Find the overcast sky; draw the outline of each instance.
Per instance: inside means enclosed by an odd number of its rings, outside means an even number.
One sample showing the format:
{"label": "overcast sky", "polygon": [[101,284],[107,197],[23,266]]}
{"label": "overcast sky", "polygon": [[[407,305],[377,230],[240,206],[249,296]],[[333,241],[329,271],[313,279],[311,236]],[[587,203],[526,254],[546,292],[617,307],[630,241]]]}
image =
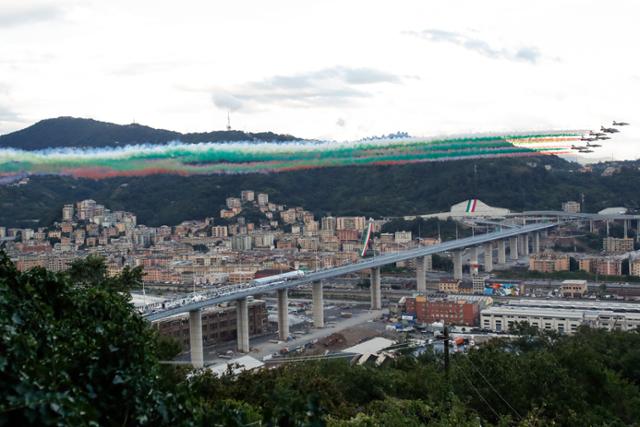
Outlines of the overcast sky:
{"label": "overcast sky", "polygon": [[[233,128],[249,131],[272,131],[301,137],[342,140],[402,131],[418,136],[473,132],[537,129],[596,128],[615,119],[640,124],[640,56],[638,52],[640,4],[637,0],[611,2],[582,0],[521,2],[509,1],[317,1],[258,1],[58,0],[52,1],[0,0],[0,134],[23,128],[41,119],[65,115],[91,118],[124,124],[133,122],[180,131],[204,131],[224,128],[229,111]],[[631,126],[592,158],[639,158],[640,126]]]}

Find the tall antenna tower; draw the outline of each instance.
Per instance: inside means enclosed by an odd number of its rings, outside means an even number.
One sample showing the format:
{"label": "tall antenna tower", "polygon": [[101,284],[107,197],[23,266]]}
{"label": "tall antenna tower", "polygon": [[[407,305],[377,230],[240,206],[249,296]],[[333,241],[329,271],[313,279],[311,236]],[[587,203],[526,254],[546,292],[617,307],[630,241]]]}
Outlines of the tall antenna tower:
{"label": "tall antenna tower", "polygon": [[230,114],[228,111],[227,124],[227,128],[226,126],[227,131],[231,131],[230,118]]}

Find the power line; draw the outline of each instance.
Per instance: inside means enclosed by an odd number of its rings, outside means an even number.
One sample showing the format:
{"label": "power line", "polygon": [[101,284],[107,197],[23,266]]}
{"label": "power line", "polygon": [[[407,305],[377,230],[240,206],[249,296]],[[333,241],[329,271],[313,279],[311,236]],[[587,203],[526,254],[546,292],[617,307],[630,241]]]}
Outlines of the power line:
{"label": "power line", "polygon": [[516,409],[504,398],[488,380],[481,372],[479,369],[474,366],[473,362],[472,362],[467,358],[469,365],[473,368],[475,372],[479,374],[480,376],[489,386],[502,401],[517,415],[519,419],[522,419],[522,417]]}
{"label": "power line", "polygon": [[464,372],[464,370],[460,369],[462,370],[459,370],[470,385],[474,390],[480,399],[486,404],[496,417],[498,419],[500,419],[500,415],[497,412],[486,399],[485,399],[477,388],[469,378]]}

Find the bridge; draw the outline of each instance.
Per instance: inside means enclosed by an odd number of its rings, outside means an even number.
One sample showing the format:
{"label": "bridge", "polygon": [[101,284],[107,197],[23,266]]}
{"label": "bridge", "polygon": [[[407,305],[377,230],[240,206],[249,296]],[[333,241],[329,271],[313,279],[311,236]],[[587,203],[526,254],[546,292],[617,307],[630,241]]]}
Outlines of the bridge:
{"label": "bridge", "polygon": [[388,253],[370,258],[354,263],[309,273],[298,279],[255,286],[241,286],[226,292],[203,294],[201,300],[194,300],[162,310],[153,310],[143,313],[143,317],[152,322],[184,313],[189,313],[191,361],[195,367],[203,367],[202,309],[206,307],[232,301],[236,301],[238,352],[250,352],[249,338],[248,297],[277,291],[279,338],[285,341],[289,335],[287,289],[312,284],[313,323],[316,328],[324,328],[323,297],[322,281],[348,274],[369,270],[371,275],[371,310],[378,310],[382,309],[380,270],[382,266],[412,259],[416,260],[417,292],[426,292],[426,280],[427,262],[433,254],[451,252],[454,266],[453,275],[455,279],[462,279],[463,264],[462,255],[466,248],[470,249],[471,268],[477,270],[479,249],[483,250],[485,271],[489,272],[493,270],[494,242],[497,250],[497,264],[506,264],[506,247],[508,242],[510,260],[517,260],[519,252],[527,256],[530,250],[535,253],[540,251],[540,234],[559,224],[546,222],[531,224],[445,242],[429,246],[424,246],[396,253]]}
{"label": "bridge", "polygon": [[623,224],[623,231],[625,239],[629,235],[628,231],[631,227],[632,221],[636,221],[636,230],[640,230],[640,215],[615,213],[575,213],[562,211],[544,210],[538,211],[526,211],[519,213],[511,213],[504,216],[515,218],[521,218],[525,221],[530,220],[536,221],[554,219],[559,222],[561,218],[567,220],[576,220],[584,222],[589,221],[589,231],[593,233],[595,229],[595,223],[600,222],[605,224],[607,238],[609,235],[610,224],[617,221]]}

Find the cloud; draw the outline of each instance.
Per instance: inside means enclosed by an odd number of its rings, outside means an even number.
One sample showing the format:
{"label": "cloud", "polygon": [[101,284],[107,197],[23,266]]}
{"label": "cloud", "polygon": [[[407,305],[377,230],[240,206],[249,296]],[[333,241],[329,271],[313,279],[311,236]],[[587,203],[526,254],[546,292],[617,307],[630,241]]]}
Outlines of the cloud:
{"label": "cloud", "polygon": [[536,47],[528,46],[522,46],[516,49],[498,48],[492,46],[486,41],[460,33],[447,31],[438,29],[428,29],[418,32],[412,31],[406,33],[427,40],[440,43],[447,43],[455,45],[493,59],[504,59],[512,61],[528,62],[534,64],[540,60],[541,56],[539,51]]}
{"label": "cloud", "polygon": [[35,6],[8,8],[0,7],[0,29],[30,24],[57,19],[63,15],[62,11],[58,6],[50,5],[39,5]]}
{"label": "cloud", "polygon": [[234,111],[246,108],[256,104],[282,104],[290,106],[306,107],[343,104],[348,104],[357,99],[371,96],[368,86],[382,84],[396,84],[401,83],[402,78],[387,72],[370,68],[333,67],[309,72],[291,75],[276,75],[261,81],[250,82],[231,89],[214,89],[212,96],[213,103],[220,108]]}

